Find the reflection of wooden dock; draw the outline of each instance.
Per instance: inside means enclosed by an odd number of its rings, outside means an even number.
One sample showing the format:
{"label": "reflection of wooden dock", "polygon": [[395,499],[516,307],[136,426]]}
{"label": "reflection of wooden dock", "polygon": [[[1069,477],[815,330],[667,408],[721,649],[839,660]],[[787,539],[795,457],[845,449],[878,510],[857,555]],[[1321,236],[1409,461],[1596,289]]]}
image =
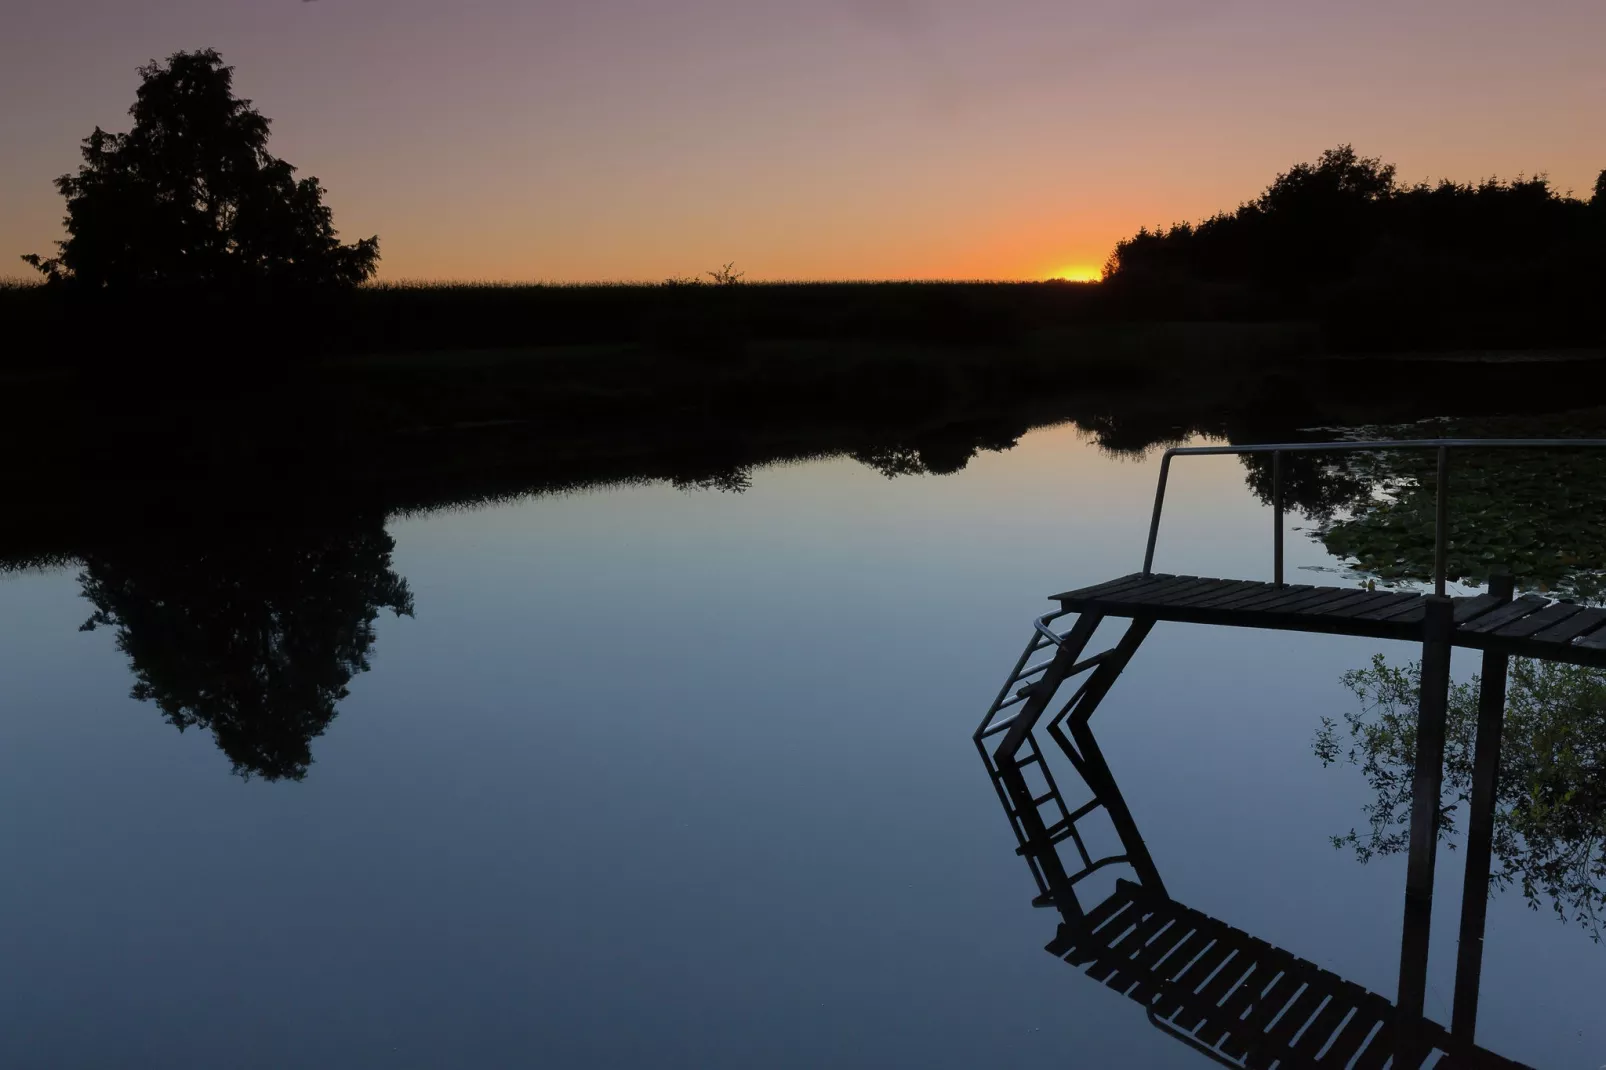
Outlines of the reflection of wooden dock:
{"label": "reflection of wooden dock", "polygon": [[[1431,595],[1408,593],[1138,573],[1097,585],[1052,596],[1065,610],[1107,616],[1421,641]],[[1529,595],[1517,598],[1488,594],[1452,599],[1452,645],[1547,660],[1606,666],[1606,610]]]}
{"label": "reflection of wooden dock", "polygon": [[[1153,1024],[1203,1052],[1251,1067],[1318,1065],[1378,1069],[1393,1057],[1396,1066],[1414,1064],[1416,1058],[1404,1057],[1396,1038],[1397,1010],[1389,1000],[1310,962],[1129,881],[1121,880],[1111,896],[1090,910],[1078,924],[1063,924],[1047,950],[1145,1007]],[[1414,1039],[1419,1059],[1435,1051],[1454,1054],[1437,1066],[1522,1067],[1488,1050],[1460,1044],[1439,1024],[1423,1020]]]}

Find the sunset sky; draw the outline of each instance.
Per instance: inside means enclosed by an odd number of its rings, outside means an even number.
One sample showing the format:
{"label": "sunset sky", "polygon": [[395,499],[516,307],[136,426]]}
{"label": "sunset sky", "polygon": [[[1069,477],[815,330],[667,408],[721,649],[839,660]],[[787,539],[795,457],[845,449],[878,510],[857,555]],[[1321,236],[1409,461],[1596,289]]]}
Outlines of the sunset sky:
{"label": "sunset sky", "polygon": [[0,276],[24,273],[17,254],[50,251],[63,211],[50,180],[77,165],[77,143],[95,126],[126,130],[140,63],[178,50],[215,46],[236,69],[236,90],[275,120],[272,150],[323,181],[344,238],[381,235],[384,278],[622,280],[693,274],[732,260],[752,278],[1036,278],[1096,271],[1117,239],[1140,225],[1201,217],[1254,196],[1276,172],[1342,141],[1398,164],[1404,179],[1547,173],[1559,187],[1587,191],[1606,162],[1606,9],[1601,0],[1325,0],[1095,0],[575,0],[7,0],[0,35]]}

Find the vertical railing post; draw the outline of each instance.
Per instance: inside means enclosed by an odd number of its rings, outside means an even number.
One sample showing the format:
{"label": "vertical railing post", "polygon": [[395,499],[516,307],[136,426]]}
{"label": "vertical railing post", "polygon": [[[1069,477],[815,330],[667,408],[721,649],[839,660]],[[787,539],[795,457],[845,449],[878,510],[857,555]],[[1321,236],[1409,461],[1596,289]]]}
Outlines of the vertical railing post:
{"label": "vertical railing post", "polygon": [[1152,574],[1152,564],[1155,552],[1170,464],[1173,456],[1173,451],[1168,449],[1162,457],[1154,506],[1148,538],[1143,570],[1145,576]]}
{"label": "vertical railing post", "polygon": [[1284,585],[1284,507],[1283,484],[1283,455],[1281,450],[1273,451],[1272,467],[1272,493],[1275,518],[1274,539],[1274,583],[1280,587]]}
{"label": "vertical railing post", "polygon": [[1444,596],[1446,585],[1448,522],[1448,447],[1441,445],[1437,451],[1436,510],[1435,521],[1434,580],[1436,595]]}

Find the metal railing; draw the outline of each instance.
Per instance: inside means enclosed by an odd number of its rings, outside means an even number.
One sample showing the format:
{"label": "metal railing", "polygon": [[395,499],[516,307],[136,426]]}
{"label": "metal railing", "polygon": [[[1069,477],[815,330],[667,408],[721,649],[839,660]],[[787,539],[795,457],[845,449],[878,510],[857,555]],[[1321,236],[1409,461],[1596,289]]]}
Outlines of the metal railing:
{"label": "metal railing", "polygon": [[1459,449],[1543,449],[1606,448],[1606,439],[1437,439],[1265,444],[1242,446],[1171,447],[1162,456],[1152,519],[1148,535],[1143,574],[1151,574],[1171,462],[1174,456],[1272,454],[1272,494],[1275,517],[1274,540],[1274,574],[1277,585],[1284,585],[1284,517],[1285,511],[1282,458],[1285,453],[1333,452],[1340,453],[1398,450],[1436,450],[1437,470],[1435,509],[1434,582],[1436,595],[1445,594],[1448,535],[1448,492],[1450,452]]}

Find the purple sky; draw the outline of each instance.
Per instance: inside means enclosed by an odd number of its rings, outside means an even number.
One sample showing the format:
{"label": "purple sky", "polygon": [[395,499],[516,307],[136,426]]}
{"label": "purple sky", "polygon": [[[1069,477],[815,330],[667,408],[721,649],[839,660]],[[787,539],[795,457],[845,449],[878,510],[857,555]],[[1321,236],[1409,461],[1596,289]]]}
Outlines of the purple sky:
{"label": "purple sky", "polygon": [[1598,0],[1405,0],[1184,2],[1180,0],[925,0],[589,0],[567,4],[490,0],[6,0],[0,44],[0,275],[23,273],[17,254],[51,249],[63,208],[49,180],[76,165],[78,141],[96,125],[125,130],[140,63],[182,49],[215,46],[236,69],[236,88],[276,121],[272,150],[323,180],[345,237],[381,235],[384,278],[655,279],[735,262],[753,277],[1036,277],[1097,268],[1117,238],[1141,225],[1202,216],[1255,195],[1276,172],[1342,141],[1397,163],[1406,179],[1548,172],[1558,186],[1587,190],[1606,161],[1606,7]]}

